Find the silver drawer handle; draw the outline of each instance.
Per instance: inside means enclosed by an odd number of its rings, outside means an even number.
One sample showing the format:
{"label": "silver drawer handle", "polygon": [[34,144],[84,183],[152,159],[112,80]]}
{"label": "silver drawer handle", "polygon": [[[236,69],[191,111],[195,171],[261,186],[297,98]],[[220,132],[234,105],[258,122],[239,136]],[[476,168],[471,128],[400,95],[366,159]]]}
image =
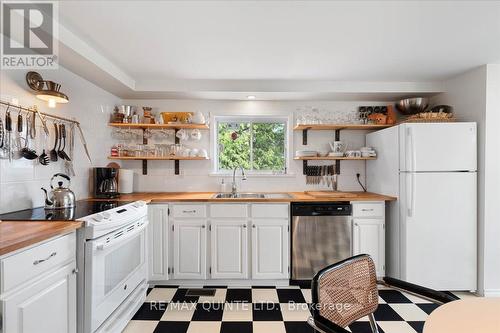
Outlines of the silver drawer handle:
{"label": "silver drawer handle", "polygon": [[184,210],[181,212],[186,213],[194,213],[197,211],[195,210]]}
{"label": "silver drawer handle", "polygon": [[362,209],[362,211],[372,211],[375,209],[371,208],[373,209],[368,209],[364,208],[366,209]]}
{"label": "silver drawer handle", "polygon": [[37,265],[46,261],[50,259],[55,256],[56,256],[57,252],[54,252],[50,254],[47,258],[43,259],[39,259],[34,261],[33,264],[33,265]]}

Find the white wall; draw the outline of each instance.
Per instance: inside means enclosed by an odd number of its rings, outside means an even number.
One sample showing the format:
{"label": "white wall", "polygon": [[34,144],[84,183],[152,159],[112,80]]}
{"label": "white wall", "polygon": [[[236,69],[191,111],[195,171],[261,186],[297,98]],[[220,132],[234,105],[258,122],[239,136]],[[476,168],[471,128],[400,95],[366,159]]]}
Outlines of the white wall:
{"label": "white wall", "polygon": [[[108,163],[106,157],[110,131],[107,125],[110,113],[114,105],[120,103],[120,99],[65,69],[61,67],[57,70],[51,70],[39,71],[44,78],[63,84],[61,90],[69,96],[70,102],[65,105],[59,105],[54,109],[49,109],[44,101],[38,100],[28,88],[25,81],[26,70],[0,70],[0,99],[9,101],[13,98],[17,98],[22,106],[38,105],[40,111],[76,119],[80,122],[88,143],[91,155],[95,166],[102,166]],[[39,187],[48,187],[50,178],[55,173],[64,171],[63,162],[52,163],[48,166],[43,166],[34,161],[19,159],[11,163],[7,160],[0,160],[0,213],[34,207],[43,205],[43,194]],[[71,188],[75,193],[78,200],[89,196],[89,172],[91,165],[85,156],[78,137],[76,135],[75,154],[74,163],[76,175],[72,180]],[[35,145],[40,152],[44,141],[43,131],[38,122],[37,135]],[[5,107],[0,108],[0,117],[5,118]],[[17,112],[12,111],[13,121],[17,120]],[[48,145],[53,144],[53,138],[51,138]],[[51,122],[48,126],[52,131]]]}
{"label": "white wall", "polygon": [[485,173],[484,228],[484,287],[486,295],[491,295],[500,296],[500,266],[499,262],[500,254],[500,247],[499,243],[500,231],[500,214],[498,208],[500,200],[500,132],[497,125],[500,124],[500,65],[496,65],[487,65],[486,103]]}
{"label": "white wall", "polygon": [[500,145],[500,133],[497,128],[500,120],[500,65],[484,65],[457,76],[444,83],[446,92],[435,97],[432,102],[438,104],[447,104],[452,105],[457,116],[460,121],[475,121],[478,125],[478,292],[490,296],[496,295],[500,296],[500,266],[497,261],[500,256],[500,247],[498,243],[498,235],[500,235],[500,215],[497,208],[500,197],[500,177],[498,172],[500,168],[500,153],[497,149]]}
{"label": "white wall", "polygon": [[[354,110],[360,105],[384,105],[388,103],[364,102],[337,102],[315,101],[300,102],[294,101],[224,101],[202,100],[125,100],[124,103],[139,106],[153,106],[153,112],[157,114],[162,111],[200,111],[210,116],[221,115],[249,115],[253,116],[264,115],[278,115],[287,116],[292,119],[299,108],[306,106],[310,106],[331,112],[348,112]],[[209,174],[213,172],[212,161],[180,161],[181,175],[175,177],[173,161],[150,161],[148,165],[148,176],[142,176],[141,161],[128,161],[120,164],[126,168],[131,168],[135,170],[135,190],[140,191],[215,191],[219,190],[220,177]],[[295,161],[291,158],[289,171],[292,176],[250,177],[246,182],[240,182],[242,191],[299,191],[322,188],[318,185],[313,186],[305,184],[305,178],[302,174],[302,161]],[[328,143],[334,139],[334,131],[309,131],[308,146],[302,146],[302,140],[301,131],[293,132],[293,138],[290,146],[289,157],[293,156],[296,149],[315,149],[323,151],[329,150]],[[346,190],[362,190],[355,178],[356,173],[360,173],[364,182],[365,168],[365,161],[342,161],[341,166],[341,174],[339,178],[339,189]],[[365,131],[341,131],[341,140],[345,140],[353,148],[359,148],[365,144]],[[209,132],[205,131],[201,142],[186,142],[186,146],[209,149],[213,142],[213,137],[209,137]],[[227,183],[231,180],[226,177]]]}

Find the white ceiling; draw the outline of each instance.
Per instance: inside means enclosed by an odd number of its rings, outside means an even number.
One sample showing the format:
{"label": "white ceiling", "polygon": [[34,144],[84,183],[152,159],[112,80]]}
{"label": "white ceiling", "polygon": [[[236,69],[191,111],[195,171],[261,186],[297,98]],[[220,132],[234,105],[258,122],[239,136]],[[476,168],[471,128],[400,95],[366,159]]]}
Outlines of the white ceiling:
{"label": "white ceiling", "polygon": [[59,12],[61,23],[75,36],[83,41],[98,54],[116,66],[115,71],[107,70],[110,75],[118,70],[133,84],[127,84],[131,94],[141,92],[187,92],[192,82],[216,83],[221,80],[247,80],[254,83],[252,91],[258,89],[260,81],[275,80],[286,82],[304,81],[369,82],[422,82],[439,81],[474,67],[500,61],[500,1],[398,1],[117,1],[65,1],[60,3]]}

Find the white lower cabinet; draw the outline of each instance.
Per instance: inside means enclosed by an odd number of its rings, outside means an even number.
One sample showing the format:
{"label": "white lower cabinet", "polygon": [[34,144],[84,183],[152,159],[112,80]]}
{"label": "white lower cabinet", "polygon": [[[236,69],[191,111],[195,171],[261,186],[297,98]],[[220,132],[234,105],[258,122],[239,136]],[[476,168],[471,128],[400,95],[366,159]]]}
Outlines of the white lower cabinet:
{"label": "white lower cabinet", "polygon": [[254,219],[252,222],[252,279],[287,279],[289,275],[289,221],[284,219]]}
{"label": "white lower cabinet", "polygon": [[[76,238],[75,233],[67,235],[43,242],[11,255],[7,254],[0,259],[0,282],[8,281],[10,276],[17,276],[22,277],[7,284],[1,282],[0,298],[0,332],[7,333],[29,333],[50,332],[75,333],[77,324],[76,315],[76,251],[75,246]],[[35,276],[31,272],[36,272]]]}
{"label": "white lower cabinet", "polygon": [[211,256],[210,277],[216,279],[248,279],[248,221],[244,220],[211,220],[210,225],[211,251]]}
{"label": "white lower cabinet", "polygon": [[377,276],[385,276],[385,234],[384,219],[378,218],[353,218],[353,255],[362,254],[369,254],[372,258],[374,262]]}
{"label": "white lower cabinet", "polygon": [[72,333],[76,332],[76,276],[73,272],[76,266],[75,261],[72,264],[60,269],[39,281],[22,289],[20,292],[12,294],[3,300],[3,309],[4,313],[3,332],[8,333],[25,333],[58,332]]}
{"label": "white lower cabinet", "polygon": [[148,230],[148,256],[149,278],[151,280],[168,280],[169,276],[169,250],[168,252],[169,238],[168,211],[168,205],[162,204],[151,204],[148,208],[148,217],[149,221]]}
{"label": "white lower cabinet", "polygon": [[149,251],[150,279],[154,281],[181,280],[201,280],[205,279],[232,280],[258,279],[279,280],[289,279],[289,204],[272,204],[240,203],[202,204],[198,203],[182,204],[173,203],[151,205],[149,210],[150,228],[148,235],[149,241]]}
{"label": "white lower cabinet", "polygon": [[204,219],[189,219],[187,220],[174,220],[172,224],[173,230],[173,279],[207,279],[207,221]]}

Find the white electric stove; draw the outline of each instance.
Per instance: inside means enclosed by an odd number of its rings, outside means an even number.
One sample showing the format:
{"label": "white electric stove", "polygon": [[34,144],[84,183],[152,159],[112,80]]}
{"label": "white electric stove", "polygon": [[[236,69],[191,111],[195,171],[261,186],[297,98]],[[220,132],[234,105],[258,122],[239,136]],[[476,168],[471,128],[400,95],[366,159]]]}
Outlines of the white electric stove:
{"label": "white electric stove", "polygon": [[145,301],[147,285],[146,228],[148,223],[146,202],[137,201],[76,219],[84,222],[85,226],[78,231],[78,266],[80,270],[78,277],[78,333],[121,332],[138,309]]}

